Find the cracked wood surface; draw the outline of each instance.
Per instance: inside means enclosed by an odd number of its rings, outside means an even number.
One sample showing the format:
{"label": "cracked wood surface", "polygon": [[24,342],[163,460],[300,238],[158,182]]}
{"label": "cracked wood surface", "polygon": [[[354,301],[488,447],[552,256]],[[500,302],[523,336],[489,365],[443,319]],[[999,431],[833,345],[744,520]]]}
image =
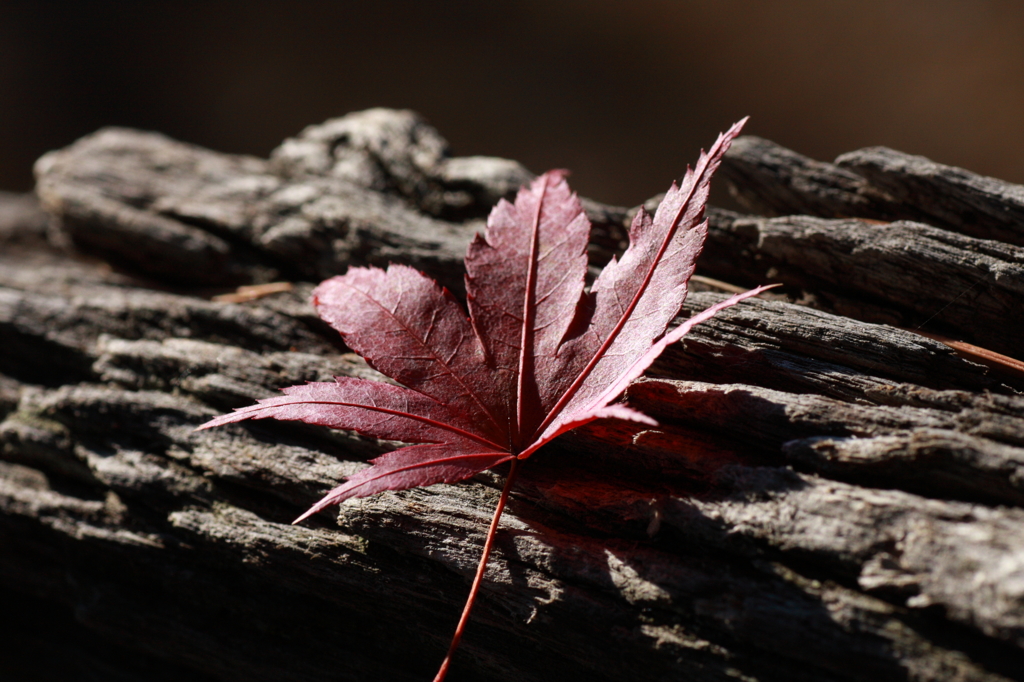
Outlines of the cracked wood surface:
{"label": "cracked wood surface", "polygon": [[[195,433],[204,420],[289,385],[341,376],[379,377],[317,319],[307,299],[313,283],[352,265],[402,260],[460,288],[462,251],[493,203],[531,176],[521,165],[504,159],[451,157],[442,136],[409,111],[370,110],[308,128],[264,160],[220,154],[149,133],[107,129],[41,159],[37,167],[42,210],[28,197],[0,194],[0,595],[26,613],[23,631],[3,644],[0,673],[15,677],[30,664],[38,680],[97,675],[119,680],[422,680],[433,673],[457,619],[501,482],[501,469],[461,484],[383,494],[347,503],[298,527],[289,523],[315,499],[393,444],[293,423],[255,422]],[[1024,680],[1024,407],[1021,380],[908,329],[951,335],[1020,359],[1024,253],[1012,227],[976,216],[1012,217],[1019,188],[886,150],[865,150],[822,164],[757,138],[744,138],[722,169],[753,217],[712,210],[710,242],[697,272],[735,284],[784,281],[782,293],[746,302],[699,326],[627,390],[628,401],[659,420],[658,428],[603,420],[562,437],[523,468],[451,680],[547,680],[583,676],[595,680]],[[597,225],[590,252],[595,266],[620,247],[630,210],[584,202]],[[58,644],[76,653],[76,671],[50,670],[35,653]],[[222,302],[211,300],[235,287],[285,279],[293,284]],[[690,294],[684,317],[722,299],[712,287]]]}

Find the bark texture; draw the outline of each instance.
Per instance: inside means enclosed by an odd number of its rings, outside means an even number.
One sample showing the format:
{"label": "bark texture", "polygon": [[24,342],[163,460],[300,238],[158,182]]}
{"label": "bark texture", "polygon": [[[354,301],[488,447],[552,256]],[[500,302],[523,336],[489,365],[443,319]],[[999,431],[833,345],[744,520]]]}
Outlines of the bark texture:
{"label": "bark texture", "polygon": [[[886,150],[861,150],[827,165],[761,140],[743,137],[723,164],[723,174],[751,216],[710,209],[711,232],[685,315],[718,302],[732,286],[781,280],[786,287],[723,312],[667,352],[625,395],[660,427],[599,421],[559,439],[525,466],[502,525],[483,590],[450,680],[953,680],[987,682],[1024,679],[1024,438],[1022,188]],[[513,160],[451,157],[441,136],[410,111],[370,110],[310,127],[263,159],[221,154],[135,130],[105,129],[38,161],[38,197],[0,196],[0,595],[24,616],[18,634],[0,644],[0,675],[21,679],[210,680],[429,680],[445,651],[476,563],[503,472],[488,472],[469,482],[355,499],[298,527],[289,523],[324,492],[393,444],[289,423],[254,422],[196,433],[204,420],[290,385],[339,375],[376,376],[317,319],[307,299],[313,284],[354,264],[410,263],[460,290],[464,249],[494,203],[532,176]],[[595,266],[621,247],[630,211],[589,201]],[[57,645],[70,654],[59,668],[40,653]]]}

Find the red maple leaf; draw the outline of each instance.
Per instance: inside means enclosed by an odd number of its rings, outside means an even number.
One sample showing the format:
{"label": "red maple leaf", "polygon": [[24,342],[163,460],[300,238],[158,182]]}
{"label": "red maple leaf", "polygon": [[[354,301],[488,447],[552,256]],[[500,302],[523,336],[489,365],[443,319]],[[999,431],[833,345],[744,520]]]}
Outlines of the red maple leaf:
{"label": "red maple leaf", "polygon": [[285,394],[213,419],[200,429],[248,419],[276,418],[351,430],[377,438],[415,443],[380,456],[309,509],[296,523],[328,506],[383,491],[459,481],[504,462],[513,463],[492,520],[476,577],[448,654],[435,680],[443,679],[478,590],[499,521],[520,462],[560,434],[596,419],[611,417],[655,424],[650,418],[613,400],[669,345],[718,311],[763,291],[764,287],[731,297],[665,333],[680,309],[708,228],[703,218],[711,176],[745,119],[726,132],[666,194],[653,218],[641,209],[630,228],[630,244],[620,260],[612,259],[587,292],[585,282],[590,223],[560,171],[550,171],[519,191],[514,204],[502,200],[491,212],[485,238],[478,235],[468,248],[466,284],[469,318],[457,300],[424,274],[401,264],[386,269],[356,267],[319,285],[312,299],[321,317],[341,333],[348,346],[402,386],[350,377],[284,389]]}

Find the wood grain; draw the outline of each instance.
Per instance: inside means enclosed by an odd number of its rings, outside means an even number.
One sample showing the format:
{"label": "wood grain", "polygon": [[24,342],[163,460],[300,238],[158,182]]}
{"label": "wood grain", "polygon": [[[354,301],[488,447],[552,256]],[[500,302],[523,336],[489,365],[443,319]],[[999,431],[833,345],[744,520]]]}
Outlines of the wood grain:
{"label": "wood grain", "polygon": [[[1024,399],[1017,379],[966,358],[913,328],[1021,358],[1024,247],[1014,236],[1015,188],[885,150],[861,151],[830,164],[808,160],[767,141],[746,138],[722,170],[753,216],[710,210],[711,236],[684,317],[721,300],[716,288],[781,280],[783,290],[725,311],[672,348],[626,392],[630,403],[658,419],[659,427],[600,421],[560,439],[527,463],[499,532],[496,553],[451,680],[959,680],[1024,680]],[[377,376],[317,319],[307,299],[313,283],[355,264],[410,263],[460,290],[462,251],[490,208],[531,175],[506,159],[452,157],[441,135],[411,113],[372,109],[309,128],[264,159],[218,154],[150,133],[108,128],[45,157],[37,164],[39,206],[29,197],[0,195],[0,579],[13,604],[52,616],[44,629],[32,619],[0,648],[0,672],[35,670],[37,680],[61,677],[35,658],[39,642],[77,652],[81,670],[116,680],[427,680],[442,657],[468,587],[501,480],[500,469],[467,482],[353,500],[298,527],[289,523],[325,491],[395,444],[288,423],[253,422],[197,433],[195,425],[289,385],[336,376]],[[587,211],[599,224],[590,250],[594,265],[621,247],[630,211],[587,200]]]}

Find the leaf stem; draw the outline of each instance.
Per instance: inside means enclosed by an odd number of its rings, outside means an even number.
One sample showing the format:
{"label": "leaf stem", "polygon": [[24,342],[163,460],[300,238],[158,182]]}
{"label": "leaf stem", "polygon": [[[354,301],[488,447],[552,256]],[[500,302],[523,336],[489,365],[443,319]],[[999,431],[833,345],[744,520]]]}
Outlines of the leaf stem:
{"label": "leaf stem", "polygon": [[519,459],[511,459],[511,467],[492,518],[474,580],[460,619],[454,634],[448,651],[433,682],[442,682],[447,674],[451,660],[460,643],[462,635],[472,609],[488,563],[498,525],[508,499],[510,491],[521,463]]}

